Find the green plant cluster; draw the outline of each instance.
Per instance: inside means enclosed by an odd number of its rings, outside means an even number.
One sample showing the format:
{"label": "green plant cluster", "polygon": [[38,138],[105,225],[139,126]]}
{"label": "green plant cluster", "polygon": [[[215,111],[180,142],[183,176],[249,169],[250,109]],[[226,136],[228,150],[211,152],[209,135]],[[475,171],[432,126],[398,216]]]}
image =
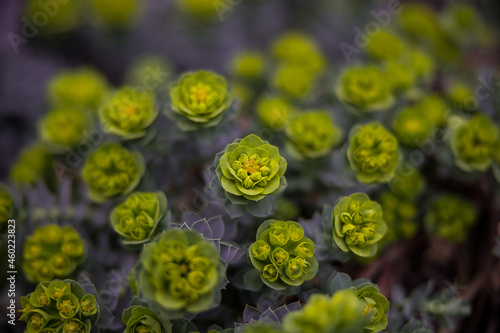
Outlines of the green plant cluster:
{"label": "green plant cluster", "polygon": [[3,230],[3,226],[8,222],[8,220],[13,218],[14,205],[14,201],[11,194],[6,187],[0,184],[0,230]]}

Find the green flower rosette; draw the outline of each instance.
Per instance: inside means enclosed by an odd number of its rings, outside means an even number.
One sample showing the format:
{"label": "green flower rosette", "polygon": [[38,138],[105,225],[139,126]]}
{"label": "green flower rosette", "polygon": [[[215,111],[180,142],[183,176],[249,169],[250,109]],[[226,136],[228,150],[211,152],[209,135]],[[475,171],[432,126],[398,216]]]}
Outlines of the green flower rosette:
{"label": "green flower rosette", "polygon": [[287,166],[286,160],[280,156],[278,148],[261,139],[257,136],[252,134],[243,139],[239,139],[227,146],[226,150],[216,155],[215,164],[216,178],[220,183],[224,191],[225,195],[232,203],[245,205],[249,202],[257,202],[269,196],[277,194],[283,190],[286,185],[286,180],[284,176]]}
{"label": "green flower rosette", "polygon": [[140,264],[132,272],[129,278],[132,288],[149,302],[160,307],[171,318],[180,317],[187,313],[196,313],[208,310],[220,303],[220,287],[225,278],[226,264],[221,260],[217,249],[213,242],[207,240],[199,233],[190,229],[172,229],[165,232],[155,241],[146,244],[141,255]]}
{"label": "green flower rosette", "polygon": [[9,177],[14,182],[20,185],[33,185],[37,182],[43,179],[48,172],[54,159],[53,155],[50,154],[45,146],[39,143],[35,143],[23,149],[12,166],[9,172]]}
{"label": "green flower rosette", "polygon": [[249,258],[254,267],[260,271],[260,276],[263,282],[272,289],[285,291],[301,284],[313,278],[316,274],[318,270],[318,262],[314,257],[315,247],[314,242],[304,236],[304,231],[299,223],[291,221],[267,220],[261,225],[257,231],[256,240],[249,248]]}
{"label": "green flower rosette", "polygon": [[146,307],[138,305],[133,305],[124,311],[122,317],[122,322],[126,325],[124,333],[168,333],[172,331],[172,324],[164,314],[159,314],[152,310]]}
{"label": "green flower rosette", "polygon": [[284,146],[290,154],[298,160],[319,158],[328,155],[332,148],[340,143],[342,136],[342,129],[333,124],[331,117],[327,112],[321,111],[316,111],[299,115],[291,120],[285,129],[287,140]]}
{"label": "green flower rosette", "polygon": [[382,208],[378,203],[371,201],[367,195],[363,193],[355,193],[347,197],[343,197],[336,205],[332,213],[331,219],[333,226],[333,239],[337,246],[344,252],[351,252],[361,257],[370,257],[375,255],[378,247],[377,242],[381,240],[387,229],[386,225],[382,217]]}
{"label": "green flower rosette", "polygon": [[216,126],[221,122],[224,116],[230,109],[233,101],[233,97],[225,78],[212,72],[206,71],[184,73],[177,82],[171,86],[169,92],[171,103],[171,112],[169,114],[177,124],[180,129],[184,131],[189,131]]}
{"label": "green flower rosette", "polygon": [[109,198],[119,195],[126,195],[136,188],[140,181],[145,171],[145,164],[142,155],[137,152],[132,152],[116,143],[106,143],[95,151],[88,157],[82,173],[84,179],[89,185],[88,195],[94,202],[103,202]]}
{"label": "green flower rosette", "polygon": [[396,138],[379,123],[371,123],[361,126],[356,126],[351,130],[349,138],[350,144],[347,151],[347,155],[351,168],[356,172],[356,176],[359,181],[366,184],[385,182],[391,180],[400,162],[401,157],[398,148],[398,142]]}
{"label": "green flower rosette", "polygon": [[148,129],[158,116],[158,111],[155,104],[155,96],[153,92],[144,90],[140,90],[127,86],[125,86],[112,94],[107,101],[103,104],[99,110],[99,117],[104,131],[108,133],[116,135],[124,139],[135,139],[143,137],[147,134]]}
{"label": "green flower rosette", "polygon": [[163,192],[157,192],[153,193],[147,192],[132,192],[124,202],[115,207],[111,213],[111,223],[116,232],[122,236],[122,241],[124,245],[133,246],[143,244],[151,240],[159,230],[166,228],[167,208],[167,198]]}
{"label": "green flower rosette", "polygon": [[93,286],[81,285],[77,282],[72,280],[53,280],[38,284],[35,291],[25,296],[21,297],[22,314],[19,320],[27,323],[25,333],[76,333],[89,333],[93,327],[97,324],[100,314],[100,309],[95,296],[91,292],[95,291]]}
{"label": "green flower rosette", "polygon": [[388,324],[387,313],[389,309],[389,302],[385,296],[381,294],[377,286],[369,282],[350,288],[349,290],[354,292],[356,297],[364,303],[364,307],[362,311],[363,316],[370,321],[364,326],[363,332],[370,333],[376,333],[386,329]]}
{"label": "green flower rosette", "polygon": [[422,109],[418,107],[407,107],[400,111],[395,118],[393,127],[396,135],[400,142],[411,147],[419,147],[422,143],[430,138],[434,132],[434,125],[426,116]]}
{"label": "green flower rosette", "polygon": [[391,87],[387,81],[382,71],[375,67],[369,67],[353,66],[345,70],[341,74],[338,81],[335,86],[334,90],[338,100],[350,110],[355,113],[360,114],[378,111],[386,111],[393,106],[395,100],[391,91]]}

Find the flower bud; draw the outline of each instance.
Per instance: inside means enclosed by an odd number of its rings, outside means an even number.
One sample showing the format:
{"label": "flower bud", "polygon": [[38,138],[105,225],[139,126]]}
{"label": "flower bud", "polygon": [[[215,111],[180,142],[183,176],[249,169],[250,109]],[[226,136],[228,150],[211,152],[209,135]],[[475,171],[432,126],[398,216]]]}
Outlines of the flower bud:
{"label": "flower bud", "polygon": [[356,227],[352,224],[346,224],[342,226],[342,233],[345,234],[351,235],[356,232]]}
{"label": "flower bud", "polygon": [[263,166],[260,168],[260,172],[263,177],[264,175],[264,177],[269,175],[270,171],[270,170],[267,166]]}
{"label": "flower bud", "polygon": [[291,259],[286,263],[285,268],[285,272],[288,277],[293,280],[294,280],[302,276],[303,272],[303,267],[301,263],[296,259]]}
{"label": "flower bud", "polygon": [[271,250],[270,246],[266,242],[262,240],[257,240],[252,246],[252,253],[255,258],[259,260],[266,261],[269,256],[270,250]]}
{"label": "flower bud", "polygon": [[259,164],[261,167],[261,173],[262,171],[262,167],[267,167],[269,165],[270,159],[267,157],[263,157],[262,159],[261,157]]}
{"label": "flower bud", "polygon": [[262,177],[261,172],[254,172],[254,173],[250,175],[250,178],[254,181],[259,181]]}
{"label": "flower bud", "polygon": [[240,155],[240,156],[238,160],[239,162],[244,163],[248,161],[249,159],[247,154],[244,154]]}
{"label": "flower bud", "polygon": [[273,251],[272,256],[272,261],[277,265],[281,265],[285,263],[289,258],[289,253],[283,249],[279,247],[278,247]]}
{"label": "flower bud", "polygon": [[243,164],[238,160],[236,160],[232,162],[232,168],[237,171],[241,169]]}
{"label": "flower bud", "polygon": [[262,273],[264,278],[269,281],[272,282],[276,281],[278,277],[278,270],[273,264],[269,264],[265,266],[264,267]]}
{"label": "flower bud", "polygon": [[254,182],[252,181],[250,177],[247,177],[243,182],[244,187],[247,188],[251,188],[253,186]]}
{"label": "flower bud", "polygon": [[247,178],[248,177],[248,173],[242,168],[240,168],[237,172],[238,179],[239,178],[243,180]]}

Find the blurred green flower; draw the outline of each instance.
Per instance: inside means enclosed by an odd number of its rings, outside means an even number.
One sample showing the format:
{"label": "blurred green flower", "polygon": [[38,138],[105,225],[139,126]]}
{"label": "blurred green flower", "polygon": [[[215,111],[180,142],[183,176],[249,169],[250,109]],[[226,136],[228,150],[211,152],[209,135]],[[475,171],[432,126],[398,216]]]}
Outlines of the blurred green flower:
{"label": "blurred green flower", "polygon": [[221,260],[218,251],[213,242],[204,239],[202,235],[189,229],[172,229],[163,233],[157,241],[146,244],[141,256],[142,267],[139,273],[139,288],[146,298],[156,303],[163,308],[174,313],[181,314],[188,312],[194,313],[207,310],[215,306],[220,300],[218,293],[219,286],[224,278],[225,266]]}
{"label": "blurred green flower", "polygon": [[31,236],[27,238],[23,248],[23,270],[28,280],[32,282],[41,282],[51,280],[56,277],[61,278],[69,277],[83,261],[86,256],[86,246],[79,233],[72,227],[68,226],[62,227],[54,224],[50,224],[43,227],[38,227]]}
{"label": "blurred green flower", "polygon": [[468,234],[470,228],[475,222],[477,217],[477,213],[474,206],[469,202],[463,199],[453,195],[443,195],[435,199],[430,209],[426,214],[424,222],[427,231],[441,238],[454,243],[458,243],[464,241]]}
{"label": "blurred green flower", "polygon": [[345,252],[352,252],[357,255],[363,257],[370,257],[376,254],[377,248],[377,243],[384,235],[387,229],[386,225],[382,217],[382,211],[381,207],[378,203],[371,201],[367,195],[363,193],[355,193],[347,197],[343,197],[334,208],[331,219],[334,230],[333,235],[334,241],[341,250]]}
{"label": "blurred green flower", "polygon": [[408,64],[409,68],[414,72],[418,79],[424,79],[422,80],[430,79],[434,73],[435,69],[435,64],[433,59],[426,53],[418,49],[412,48],[406,48],[403,52],[402,57],[404,63]]}
{"label": "blurred green flower", "polygon": [[230,63],[229,67],[229,71],[232,76],[236,78],[251,82],[263,78],[266,68],[266,60],[263,54],[259,52],[255,51],[242,51],[233,56]]}
{"label": "blurred green flower", "polygon": [[364,327],[363,332],[372,333],[380,332],[386,328],[388,324],[387,313],[389,309],[389,303],[386,297],[381,294],[377,286],[371,283],[364,283],[356,287],[352,287],[348,290],[355,292],[355,296],[364,303],[364,308],[362,312],[365,318],[369,318],[368,324]]}
{"label": "blurred green flower", "polygon": [[314,111],[301,114],[292,119],[286,127],[285,131],[287,139],[285,146],[291,155],[299,159],[310,158],[317,158],[325,156],[330,152],[333,147],[339,144],[342,139],[342,129],[334,124],[328,112],[324,111]]}
{"label": "blurred green flower", "polygon": [[212,22],[218,20],[222,20],[226,17],[222,14],[227,14],[225,9],[227,5],[224,0],[175,0],[174,4],[181,12],[197,21],[206,22]]}
{"label": "blurred green flower", "polygon": [[89,156],[83,169],[83,177],[89,186],[89,196],[93,201],[102,202],[111,197],[118,195],[124,195],[129,193],[137,187],[145,170],[145,166],[143,158],[141,154],[137,152],[131,152],[120,145],[115,143],[106,143],[96,150]]}
{"label": "blurred green flower", "polygon": [[0,231],[2,230],[4,225],[8,222],[9,219],[14,218],[13,214],[14,208],[14,202],[12,196],[9,191],[4,185],[0,184]]}
{"label": "blurred green flower", "polygon": [[152,53],[154,54],[144,54],[133,60],[133,61],[128,68],[125,77],[126,77],[125,81],[131,86],[140,87],[152,91],[159,91],[167,88],[167,84],[173,71],[172,64],[162,55]]}
{"label": "blurred green flower", "polygon": [[[24,12],[25,16],[29,22],[36,27],[36,33],[39,32],[44,35],[52,35],[66,33],[77,28],[82,22],[82,15],[80,15],[83,10],[82,2],[78,0],[70,0],[60,1],[53,3],[53,7],[42,1],[36,0],[30,0],[25,3]],[[40,22],[42,15],[45,15],[45,21]],[[47,10],[48,7],[52,8]],[[32,23],[37,23],[36,25]]]}
{"label": "blurred green flower", "polygon": [[104,131],[121,137],[125,139],[134,139],[142,137],[146,135],[147,129],[155,120],[158,114],[155,104],[155,94],[149,91],[143,91],[130,87],[126,86],[113,93],[107,102],[104,103],[99,110],[99,117],[103,127]]}
{"label": "blurred green flower", "polygon": [[104,2],[97,0],[90,0],[90,8],[91,18],[99,25],[105,28],[115,30],[120,30],[129,28],[135,24],[141,16],[145,6],[145,1],[141,0],[108,0]]}
{"label": "blurred green flower", "polygon": [[464,122],[455,129],[453,131],[451,139],[451,147],[455,158],[455,162],[458,167],[467,172],[476,171],[486,171],[491,165],[495,154],[498,148],[497,144],[500,137],[500,133],[498,127],[486,116],[479,114],[474,116],[469,120]]}
{"label": "blurred green flower", "polygon": [[87,109],[95,112],[102,101],[108,88],[108,84],[105,78],[96,70],[84,67],[78,69],[61,71],[50,80],[48,84],[48,93],[51,104],[57,107],[61,106],[66,107]]}
{"label": "blurred green flower", "polygon": [[391,92],[391,87],[384,74],[380,69],[372,66],[364,67],[349,67],[341,74],[340,78],[335,87],[335,93],[340,102],[349,106],[354,106],[363,112],[384,111],[390,108],[394,103],[394,98]]}
{"label": "blurred green flower", "polygon": [[401,239],[406,239],[415,235],[418,230],[418,226],[414,219],[417,213],[417,208],[414,202],[407,199],[402,199],[394,194],[393,192],[387,191],[382,193],[379,200],[382,209],[384,220],[387,225],[387,231],[382,241],[384,243],[389,243]]}
{"label": "blurred green flower", "polygon": [[261,279],[265,284],[274,289],[283,290],[290,286],[299,286],[305,281],[312,279],[316,274],[318,270],[318,263],[314,257],[315,247],[314,243],[308,238],[304,236],[304,231],[299,223],[290,221],[268,220],[263,222],[257,231],[256,241],[249,247],[249,256],[253,266],[261,272]]}
{"label": "blurred green flower", "polygon": [[67,152],[68,148],[75,147],[87,138],[92,127],[92,121],[89,115],[84,110],[68,107],[61,107],[51,111],[40,120],[38,127],[39,136],[42,143],[46,145],[47,148],[55,153],[63,153]]}
{"label": "blurred green flower", "polygon": [[292,333],[315,333],[319,332],[338,333],[360,333],[369,320],[363,314],[363,302],[355,296],[354,292],[346,290],[339,290],[331,296],[320,294],[315,294],[311,295],[302,310],[289,313],[284,317],[283,326],[286,331]]}
{"label": "blurred green flower", "polygon": [[401,54],[403,50],[403,43],[397,36],[390,32],[385,30],[382,30],[374,34],[370,35],[367,46],[367,53],[372,57],[378,60],[394,60],[398,58]]}
{"label": "blurred green flower", "polygon": [[279,66],[272,75],[271,84],[279,93],[289,98],[297,100],[303,100],[310,96],[313,87],[316,81],[316,76],[301,65],[285,63]]}
{"label": "blurred green flower", "polygon": [[432,93],[427,95],[421,100],[415,106],[420,109],[423,115],[435,126],[439,127],[443,127],[446,125],[448,114],[448,108],[443,98],[436,94]]}
{"label": "blurred green flower", "polygon": [[251,86],[245,83],[236,81],[231,82],[232,91],[235,99],[241,103],[241,110],[246,111],[248,110],[248,108],[253,101],[255,92]]}
{"label": "blurred green flower", "polygon": [[449,37],[465,45],[473,45],[488,46],[492,41],[492,35],[490,30],[481,17],[474,6],[468,3],[461,1],[448,3],[444,14],[443,25]]}
{"label": "blurred green flower", "polygon": [[142,306],[135,305],[130,307],[123,312],[122,321],[126,326],[125,333],[166,333],[171,331],[172,323],[163,315],[159,315],[152,310]]}
{"label": "blurred green flower", "polygon": [[279,97],[273,96],[264,96],[258,100],[256,108],[258,117],[261,123],[266,127],[272,130],[278,131],[284,128],[290,119],[293,112],[291,104],[285,99]]}
{"label": "blurred green flower", "polygon": [[458,82],[451,85],[448,91],[448,99],[450,103],[453,108],[459,108],[468,111],[475,111],[477,107],[475,104],[475,97],[473,92],[471,88],[467,84]]}
{"label": "blurred green flower", "polygon": [[286,180],[284,176],[287,166],[286,160],[280,156],[278,148],[261,139],[257,136],[252,134],[241,140],[239,139],[227,146],[226,150],[219,160],[216,159],[216,173],[228,198],[238,197],[242,197],[247,200],[256,201],[260,200],[269,195],[274,195],[280,192],[286,186]]}
{"label": "blurred green flower", "polygon": [[42,179],[49,169],[54,157],[48,153],[45,147],[38,143],[36,143],[23,149],[14,163],[11,167],[9,177],[16,183],[23,185],[28,184],[33,185],[38,181]]}
{"label": "blurred green flower", "polygon": [[309,36],[300,32],[291,31],[291,32],[286,33],[275,40],[271,48],[272,56],[282,64],[292,64],[303,68],[307,72],[314,76],[322,72],[326,65],[326,59],[314,40]]}
{"label": "blurred green flower", "polygon": [[405,5],[404,9],[399,17],[399,22],[403,30],[413,39],[419,41],[426,41],[436,37],[436,35],[440,34],[440,30],[437,16],[434,10],[426,4],[422,3],[414,3]]}
{"label": "blurred green flower", "polygon": [[394,131],[397,137],[403,144],[414,147],[420,146],[423,142],[431,137],[434,131],[434,125],[424,114],[424,110],[418,107],[412,106],[403,109],[396,115],[394,122]]}
{"label": "blurred green flower", "polygon": [[389,84],[392,90],[400,92],[408,90],[414,86],[417,80],[417,76],[415,72],[405,63],[401,61],[391,60],[385,62],[384,73]]}
{"label": "blurred green flower", "polygon": [[217,125],[222,119],[225,113],[231,106],[233,99],[226,81],[223,77],[212,72],[204,71],[200,71],[195,73],[187,73],[182,75],[177,83],[174,84],[170,89],[171,106],[173,111],[181,116],[178,122],[179,127],[191,130],[201,127],[211,127]]}
{"label": "blurred green flower", "polygon": [[396,195],[400,198],[405,199],[409,199],[413,198],[422,192],[424,185],[425,180],[419,170],[413,167],[408,164],[403,164],[397,169],[393,179],[389,183],[389,187],[392,191]]}
{"label": "blurred green flower", "polygon": [[165,194],[161,192],[152,193],[148,192],[134,192],[122,203],[113,209],[111,213],[111,223],[117,233],[124,237],[124,244],[141,244],[147,242],[152,239],[158,226],[160,221],[166,212],[167,208],[167,200]]}
{"label": "blurred green flower", "polygon": [[363,126],[357,126],[352,129],[350,133],[350,143],[347,154],[351,168],[356,172],[357,179],[363,183],[376,183],[388,181],[393,178],[396,169],[400,161],[400,153],[398,149],[398,142],[396,138],[381,125],[378,123],[370,123]]}

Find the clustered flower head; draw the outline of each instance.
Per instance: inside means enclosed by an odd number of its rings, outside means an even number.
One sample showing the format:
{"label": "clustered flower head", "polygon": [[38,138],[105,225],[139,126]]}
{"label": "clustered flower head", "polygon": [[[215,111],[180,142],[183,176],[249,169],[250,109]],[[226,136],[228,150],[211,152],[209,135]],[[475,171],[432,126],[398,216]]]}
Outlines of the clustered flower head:
{"label": "clustered flower head", "polygon": [[427,231],[441,238],[450,242],[457,243],[464,241],[471,226],[475,223],[477,215],[475,208],[471,203],[459,197],[452,195],[442,195],[433,201],[431,208],[428,211],[425,217],[424,223]]}
{"label": "clustered flower head", "polygon": [[36,143],[23,149],[17,159],[12,166],[10,170],[10,178],[16,183],[22,185],[28,184],[29,185],[33,185],[42,178],[50,167],[53,158],[42,144]]}
{"label": "clustered flower head", "polygon": [[165,194],[161,192],[152,193],[148,192],[134,192],[122,203],[117,206],[111,213],[111,223],[117,233],[119,233],[124,239],[124,244],[140,244],[148,241],[154,236],[155,232],[158,228],[160,220],[163,218],[167,208],[167,200]]}
{"label": "clustered flower head", "polygon": [[201,71],[183,74],[178,81],[170,89],[171,109],[180,116],[177,123],[181,129],[190,130],[215,126],[221,121],[225,113],[231,106],[233,98],[225,78],[209,71]]}
{"label": "clustered flower head", "polygon": [[263,78],[266,67],[266,61],[263,54],[259,52],[255,51],[245,51],[238,53],[232,58],[229,69],[232,76],[250,82]]}
{"label": "clustered flower head", "polygon": [[13,198],[7,189],[7,188],[0,184],[0,230],[2,230],[4,225],[6,224],[9,219],[13,218],[14,204]]}
{"label": "clustered flower head", "polygon": [[368,40],[367,49],[368,54],[372,57],[379,60],[387,60],[396,59],[400,56],[403,51],[403,44],[401,40],[391,32],[383,30],[370,36],[370,39]]}
{"label": "clustered flower head", "polygon": [[403,199],[409,199],[413,198],[419,194],[423,189],[425,184],[425,180],[419,170],[407,164],[402,164],[396,171],[394,178],[389,182],[389,186],[392,192],[397,196]]}
{"label": "clustered flower head", "polygon": [[112,0],[104,2],[97,0],[90,0],[90,11],[93,21],[97,24],[108,29],[119,30],[130,28],[139,18],[145,6],[145,0]]}
{"label": "clustered flower head", "polygon": [[357,110],[362,112],[383,111],[387,110],[393,105],[395,100],[391,90],[391,87],[384,74],[379,68],[372,66],[353,66],[345,70],[341,75],[335,89],[336,95],[340,102],[348,106],[352,106]]}
{"label": "clustered flower head", "polygon": [[278,148],[261,139],[257,136],[252,134],[241,140],[239,139],[228,145],[222,156],[216,158],[216,171],[217,177],[225,191],[226,196],[231,200],[245,200],[258,201],[267,196],[278,194],[285,187],[286,183],[284,176],[287,166],[286,160],[280,156]]}
{"label": "clustered flower head", "polygon": [[103,104],[99,111],[99,117],[105,131],[112,134],[119,136],[125,139],[133,139],[142,137],[146,135],[147,129],[154,121],[158,114],[155,104],[155,95],[150,91],[140,90],[127,86],[125,86],[112,94],[108,101]]}
{"label": "clustered flower head", "polygon": [[91,293],[87,293],[81,285],[74,281],[70,280],[54,280],[45,282],[39,283],[35,291],[21,298],[22,307],[20,320],[27,322],[26,333],[43,332],[82,333],[89,333],[93,325],[95,325],[99,317],[99,307],[95,296]]}
{"label": "clustered flower head", "polygon": [[155,311],[143,306],[135,305],[130,307],[123,312],[122,321],[126,326],[125,329],[125,333],[164,333],[168,332],[172,325],[172,324],[165,315],[161,314],[159,316]]}
{"label": "clustered flower head", "polygon": [[186,312],[196,313],[210,309],[220,301],[219,286],[224,278],[225,267],[213,242],[204,239],[202,235],[195,231],[188,229],[172,229],[163,233],[156,241],[149,243],[145,246],[141,256],[142,269],[138,273],[140,291],[145,297],[173,314],[182,314]]}
{"label": "clustered flower head", "polygon": [[417,76],[414,70],[408,66],[407,62],[400,60],[389,60],[385,62],[383,69],[386,79],[389,85],[394,92],[404,92],[410,90],[415,84],[417,80]]}
{"label": "clustered flower head", "polygon": [[332,213],[331,220],[333,227],[333,238],[337,246],[344,252],[351,252],[362,257],[369,257],[375,255],[377,248],[377,242],[383,238],[387,228],[383,218],[381,206],[378,203],[371,201],[367,195],[363,193],[356,193],[342,198],[335,207]]}
{"label": "clustered flower head", "polygon": [[23,269],[26,276],[31,282],[42,282],[51,280],[55,278],[65,278],[70,276],[83,261],[86,255],[86,249],[85,244],[80,235],[73,227],[68,226],[62,227],[54,224],[50,224],[43,227],[38,227],[31,236],[28,237],[24,245],[23,252]]}
{"label": "clustered flower head", "polygon": [[93,69],[89,68],[78,68],[80,69],[62,71],[52,78],[48,85],[48,91],[49,99],[54,106],[59,107],[79,108],[92,111],[97,111],[98,106],[101,104],[108,88],[108,84],[106,80],[100,73]]}
{"label": "clustered flower head", "polygon": [[415,202],[409,199],[403,199],[390,191],[386,191],[381,194],[379,200],[382,209],[384,221],[387,223],[387,231],[382,241],[385,243],[389,243],[396,240],[409,238],[416,234],[418,230],[418,226],[415,220],[417,209]]}
{"label": "clustered flower head", "polygon": [[460,125],[453,132],[451,140],[451,146],[457,166],[466,171],[485,171],[491,166],[495,153],[498,148],[498,142],[500,139],[500,133],[498,127],[487,117],[479,114],[474,116]]}
{"label": "clustered flower head", "polygon": [[454,109],[461,109],[467,111],[473,111],[477,108],[474,102],[476,99],[472,90],[467,84],[460,82],[456,82],[451,85],[448,91],[448,95],[447,96],[449,101],[451,105]]}
{"label": "clustered flower head", "polygon": [[258,100],[256,108],[258,117],[261,123],[266,127],[272,130],[277,131],[283,129],[290,119],[293,112],[292,106],[289,101],[283,98],[275,96],[264,96]]}
{"label": "clustered flower head", "polygon": [[416,106],[411,106],[403,109],[399,112],[394,121],[394,131],[399,140],[404,144],[410,146],[417,146],[426,140],[430,138],[433,133],[434,127],[433,123],[425,116],[422,109]]}
{"label": "clustered flower head", "polygon": [[417,105],[420,109],[422,113],[434,126],[439,127],[445,127],[448,115],[448,108],[443,98],[437,94],[433,93],[428,95],[421,99]]}
{"label": "clustered flower head", "polygon": [[364,327],[363,332],[372,333],[376,333],[384,330],[388,324],[387,313],[389,309],[389,303],[386,297],[380,293],[380,291],[377,286],[368,282],[360,285],[351,287],[349,290],[353,292],[357,298],[363,302],[364,306],[362,313],[365,318],[369,319],[368,323]]}
{"label": "clustered flower head", "polygon": [[117,195],[128,194],[137,186],[145,170],[144,161],[142,157],[139,153],[130,151],[118,144],[114,143],[106,143],[99,148],[89,156],[83,170],[83,177],[89,186],[89,195],[92,200],[100,202]]}
{"label": "clustered flower head", "polygon": [[364,302],[358,298],[352,290],[339,290],[331,296],[320,294],[315,294],[311,295],[302,310],[293,312],[285,316],[283,326],[286,332],[295,333],[332,332],[345,333],[357,333],[362,332],[370,317],[364,315]]}
{"label": "clustered flower head", "polygon": [[[81,13],[83,9],[83,2],[76,0],[66,0],[57,5],[58,10],[47,9],[46,4],[37,0],[30,0],[25,2],[24,13],[25,17],[35,22],[29,24],[32,24],[36,30],[36,32],[46,36],[67,33],[76,28],[82,23],[82,17]],[[37,23],[40,19],[36,22],[33,18],[50,12],[50,16],[48,16],[46,20],[42,21],[45,24]]]}
{"label": "clustered flower head", "polygon": [[274,289],[283,290],[290,286],[296,286],[300,285],[305,281],[312,279],[316,274],[318,270],[318,263],[314,257],[315,247],[314,243],[308,238],[304,236],[304,231],[299,223],[290,221],[266,220],[259,228],[257,232],[256,241],[249,247],[249,256],[252,263],[261,273],[261,279],[265,284]]}
{"label": "clustered flower head", "polygon": [[370,123],[365,125],[354,127],[351,131],[349,138],[350,142],[348,149],[347,154],[351,168],[354,170],[359,181],[363,183],[377,183],[387,181],[391,179],[400,161],[400,153],[398,149],[398,142],[396,138],[379,123]]}
{"label": "clustered flower head", "polygon": [[75,147],[88,136],[92,125],[91,119],[86,111],[71,107],[61,107],[51,111],[42,118],[39,124],[39,135],[41,140],[49,149],[55,152],[66,152],[68,148]]}
{"label": "clustered flower head", "polygon": [[312,90],[316,81],[316,75],[303,66],[295,63],[285,63],[278,66],[272,75],[271,84],[280,94],[288,98],[296,100],[303,100],[310,96]]}
{"label": "clustered flower head", "polygon": [[318,158],[327,155],[333,147],[339,144],[342,138],[342,129],[334,124],[328,112],[322,111],[312,111],[297,116],[290,121],[285,130],[287,140],[286,149],[298,159],[309,158]]}

